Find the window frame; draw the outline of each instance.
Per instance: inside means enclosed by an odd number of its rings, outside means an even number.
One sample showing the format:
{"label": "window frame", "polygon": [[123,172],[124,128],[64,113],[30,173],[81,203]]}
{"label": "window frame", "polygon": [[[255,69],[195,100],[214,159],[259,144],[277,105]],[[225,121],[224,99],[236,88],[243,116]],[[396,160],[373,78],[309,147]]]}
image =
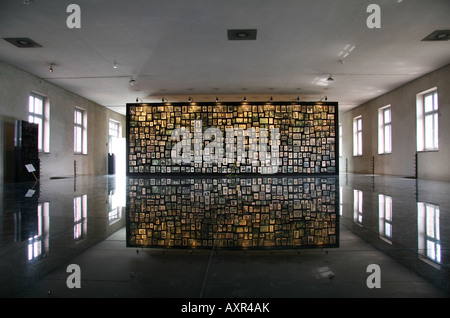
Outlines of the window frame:
{"label": "window frame", "polygon": [[[87,154],[87,115],[86,110],[76,107],[74,110],[74,154],[80,155],[81,154]],[[79,114],[80,121],[78,121],[77,114]],[[79,147],[77,146],[79,142]]]}
{"label": "window frame", "polygon": [[[42,95],[37,93],[31,92],[28,98],[28,122],[38,124],[38,152],[48,152],[48,149],[46,140],[46,123],[47,125],[46,112],[47,104],[46,97]],[[36,100],[39,100],[41,104],[41,111],[39,112],[36,111]]]}
{"label": "window frame", "polygon": [[[383,107],[379,108],[378,113],[378,154],[392,154],[392,109],[391,104]],[[385,130],[389,130],[389,143],[386,142],[387,135]],[[389,112],[389,122],[386,121],[386,112]],[[389,145],[389,147],[386,146]]]}
{"label": "window frame", "polygon": [[[109,149],[109,152],[110,154],[114,152],[113,149],[113,144],[112,139],[115,138],[120,138],[122,134],[122,124],[118,121],[113,119],[109,119],[108,128]],[[114,125],[118,128],[116,129],[111,129],[111,125]],[[117,133],[113,134],[112,133],[113,131]]]}
{"label": "window frame", "polygon": [[[423,95],[424,113],[424,150],[428,151],[439,150],[439,114],[438,112],[439,108],[437,91],[433,91]],[[432,110],[426,111],[427,105],[426,101],[427,97],[431,97],[432,103]],[[428,134],[431,134],[432,144],[431,146],[427,145],[427,139]],[[427,118],[431,118],[431,132],[427,127]]]}
{"label": "window frame", "polygon": [[353,155],[354,157],[363,155],[363,129],[362,116],[358,116],[353,119]]}
{"label": "window frame", "polygon": [[[438,91],[436,86],[434,88],[427,90],[416,95],[417,124],[417,151],[422,152],[431,152],[439,150],[439,96]],[[431,96],[432,103],[432,110],[426,110],[427,106],[426,99]],[[431,131],[428,127],[427,118],[431,118]],[[429,140],[429,137],[431,137],[432,145],[428,145],[427,140]]]}

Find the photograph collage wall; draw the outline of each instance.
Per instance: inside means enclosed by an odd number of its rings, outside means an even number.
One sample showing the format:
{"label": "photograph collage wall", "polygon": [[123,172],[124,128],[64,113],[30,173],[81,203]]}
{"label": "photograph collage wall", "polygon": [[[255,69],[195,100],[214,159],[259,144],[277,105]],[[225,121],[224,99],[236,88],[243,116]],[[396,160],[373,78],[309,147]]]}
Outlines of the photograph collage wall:
{"label": "photograph collage wall", "polygon": [[[139,176],[155,174],[226,174],[235,173],[260,174],[265,163],[254,159],[250,153],[250,138],[242,137],[238,135],[234,137],[234,145],[245,143],[245,152],[242,159],[234,157],[231,161],[225,154],[227,145],[224,141],[221,159],[215,163],[194,160],[180,163],[173,159],[172,149],[182,140],[173,136],[175,128],[183,128],[189,132],[193,142],[197,141],[196,131],[204,132],[211,127],[220,128],[225,142],[227,129],[254,129],[259,142],[263,140],[261,130],[266,129],[268,133],[266,140],[268,154],[274,149],[272,142],[277,142],[277,173],[290,174],[334,174],[338,173],[337,124],[337,103],[326,102],[285,103],[235,103],[221,104],[215,103],[127,104],[127,175]],[[201,155],[205,156],[209,141],[201,136]],[[270,134],[273,128],[278,129],[279,135],[276,141]],[[191,157],[194,158],[197,154],[191,146]]]}
{"label": "photograph collage wall", "polygon": [[[338,193],[337,103],[306,103],[239,103],[217,104],[200,103],[150,104],[127,104],[127,111],[127,247],[174,248],[256,249],[337,247],[339,243],[337,201]],[[219,128],[224,142],[220,160],[213,163],[195,159],[199,149],[191,146],[187,163],[174,160],[172,150],[179,146],[182,138],[174,138],[174,132],[180,128],[184,128],[189,143],[198,143],[202,156],[212,155],[207,148],[212,139],[205,137],[211,127]],[[268,153],[276,148],[278,157],[277,173],[261,174],[265,163],[256,161],[250,154],[252,139],[245,135],[234,134],[231,143],[244,145],[244,152],[231,159],[227,154],[230,140],[227,135],[230,129],[234,131],[254,131],[259,142],[264,137]],[[271,133],[275,127],[278,131],[277,139],[263,134],[264,130]]]}

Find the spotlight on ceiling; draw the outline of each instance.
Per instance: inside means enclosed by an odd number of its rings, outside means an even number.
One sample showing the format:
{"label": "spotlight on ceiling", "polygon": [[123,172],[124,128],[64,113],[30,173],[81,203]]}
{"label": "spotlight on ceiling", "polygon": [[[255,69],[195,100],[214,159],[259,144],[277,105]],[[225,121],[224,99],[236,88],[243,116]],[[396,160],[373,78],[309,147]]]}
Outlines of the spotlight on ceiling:
{"label": "spotlight on ceiling", "polygon": [[247,97],[246,99],[245,95],[243,101],[246,102],[247,102]]}
{"label": "spotlight on ceiling", "polygon": [[422,41],[446,41],[450,40],[450,30],[437,30],[435,31],[423,39]]}
{"label": "spotlight on ceiling", "polygon": [[134,80],[131,76],[130,82],[129,80],[129,85],[132,86],[136,84],[136,80]]}
{"label": "spotlight on ceiling", "polygon": [[216,103],[219,102],[219,98],[217,96],[216,99]]}
{"label": "spotlight on ceiling", "polygon": [[330,74],[328,78],[327,77],[327,81],[334,81],[334,79],[331,74]]}
{"label": "spotlight on ceiling", "polygon": [[29,38],[2,38],[6,41],[19,48],[35,48],[42,47],[42,46]]}
{"label": "spotlight on ceiling", "polygon": [[190,104],[191,103],[193,102],[193,101],[191,97],[190,96],[188,100]]}
{"label": "spotlight on ceiling", "polygon": [[50,73],[54,72],[53,71],[54,64],[51,64],[49,70]]}
{"label": "spotlight on ceiling", "polygon": [[298,102],[300,101],[300,97],[298,96],[296,99],[297,103]]}
{"label": "spotlight on ceiling", "polygon": [[273,102],[273,97],[270,97],[270,98],[269,102]]}
{"label": "spotlight on ceiling", "polygon": [[228,40],[256,40],[257,34],[257,30],[255,29],[228,29],[227,32]]}

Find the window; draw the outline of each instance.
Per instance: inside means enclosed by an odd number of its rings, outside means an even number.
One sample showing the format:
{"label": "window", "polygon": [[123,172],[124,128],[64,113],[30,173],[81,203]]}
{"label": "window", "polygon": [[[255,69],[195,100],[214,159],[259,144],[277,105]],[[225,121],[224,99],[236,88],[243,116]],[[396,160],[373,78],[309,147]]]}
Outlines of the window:
{"label": "window", "polygon": [[389,243],[392,243],[392,197],[380,194],[379,197],[379,231],[380,237]]}
{"label": "window", "polygon": [[438,94],[436,88],[417,95],[417,151],[433,151],[439,149],[439,136],[438,113],[439,108],[438,105]]}
{"label": "window", "polygon": [[430,260],[435,263],[441,263],[441,252],[440,229],[440,210],[438,205],[422,202],[418,202],[418,241],[419,245],[418,247],[419,255],[423,257],[422,260]]}
{"label": "window", "polygon": [[119,122],[112,120],[110,120],[109,123],[109,153],[114,153],[114,149],[113,140],[115,138],[120,138],[121,136],[121,125]]}
{"label": "window", "polygon": [[343,155],[343,129],[342,124],[339,124],[339,157],[342,157]]}
{"label": "window", "polygon": [[49,107],[47,99],[43,96],[34,93],[29,95],[28,112],[28,121],[39,125],[38,136],[38,151],[40,152],[44,151],[49,153]]}
{"label": "window", "polygon": [[86,118],[85,111],[81,109],[75,109],[74,114],[74,152],[77,154],[86,154],[87,152],[86,137]]}
{"label": "window", "polygon": [[362,154],[362,117],[360,116],[353,119],[353,145],[354,147],[353,152],[354,156],[361,156]]}
{"label": "window", "polygon": [[378,153],[383,154],[392,153],[392,137],[391,114],[391,106],[386,106],[379,109],[378,114],[378,122],[379,126],[378,137]]}

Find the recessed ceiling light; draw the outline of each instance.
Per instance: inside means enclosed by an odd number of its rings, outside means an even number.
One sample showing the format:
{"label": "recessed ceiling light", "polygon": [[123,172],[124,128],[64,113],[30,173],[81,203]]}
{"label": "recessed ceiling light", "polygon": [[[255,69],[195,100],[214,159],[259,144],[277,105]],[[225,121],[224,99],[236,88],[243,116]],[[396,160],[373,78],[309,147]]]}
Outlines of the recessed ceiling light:
{"label": "recessed ceiling light", "polygon": [[422,41],[445,41],[450,40],[450,30],[437,30],[435,31],[423,39]]}
{"label": "recessed ceiling light", "polygon": [[257,33],[257,29],[231,29],[227,30],[228,40],[256,40]]}
{"label": "recessed ceiling light", "polygon": [[41,45],[32,40],[28,38],[2,38],[17,47],[22,48],[28,48],[41,47]]}

